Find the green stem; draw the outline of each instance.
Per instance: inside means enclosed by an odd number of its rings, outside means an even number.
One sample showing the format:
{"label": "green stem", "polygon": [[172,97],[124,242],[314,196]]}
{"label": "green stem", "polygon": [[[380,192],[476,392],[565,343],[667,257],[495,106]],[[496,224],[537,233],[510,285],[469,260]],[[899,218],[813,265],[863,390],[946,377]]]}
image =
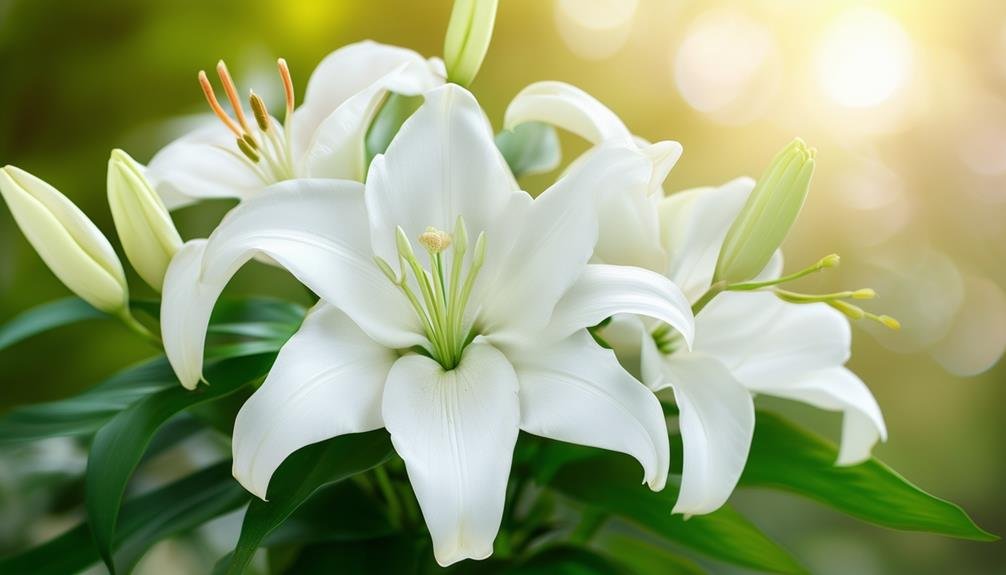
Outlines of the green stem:
{"label": "green stem", "polygon": [[396,528],[401,526],[402,514],[401,504],[389,477],[386,470],[382,466],[374,469],[374,473],[379,489],[384,497],[388,506],[388,510],[392,523]]}
{"label": "green stem", "polygon": [[127,307],[122,312],[118,314],[119,319],[132,331],[158,347],[163,347],[161,340],[156,334],[152,332],[137,320],[135,318]]}
{"label": "green stem", "polygon": [[692,305],[692,311],[693,315],[698,315],[700,311],[718,295],[726,289],[728,285],[725,281],[720,281],[711,285],[709,289]]}

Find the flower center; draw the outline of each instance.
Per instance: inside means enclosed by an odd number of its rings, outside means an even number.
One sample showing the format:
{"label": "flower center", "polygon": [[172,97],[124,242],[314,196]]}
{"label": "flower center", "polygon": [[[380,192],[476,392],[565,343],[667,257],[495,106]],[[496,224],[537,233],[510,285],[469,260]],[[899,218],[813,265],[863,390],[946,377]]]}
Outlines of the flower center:
{"label": "flower center", "polygon": [[290,72],[285,60],[281,58],[277,63],[286,98],[286,115],[282,125],[268,114],[264,101],[252,91],[248,97],[255,123],[254,127],[249,124],[243,106],[238,97],[237,89],[224,62],[220,61],[217,66],[217,72],[236,118],[232,118],[217,100],[214,89],[204,70],[199,72],[199,82],[209,105],[213,112],[235,136],[238,152],[237,157],[243,161],[268,184],[294,178],[294,165],[289,127],[295,103],[295,96]]}
{"label": "flower center", "polygon": [[[397,274],[386,261],[375,256],[376,263],[389,280],[399,288],[409,301],[423,325],[430,347],[427,351],[446,370],[453,369],[460,361],[464,349],[477,335],[473,325],[465,326],[465,311],[476,277],[485,259],[486,243],[484,232],[478,235],[472,255],[466,266],[465,257],[469,239],[464,220],[458,216],[453,234],[429,226],[417,239],[429,255],[430,269],[425,269],[416,257],[409,239],[402,228],[398,226],[396,239],[400,270]],[[447,251],[452,251],[449,274],[445,262]],[[412,287],[413,279],[421,295],[417,296]]]}

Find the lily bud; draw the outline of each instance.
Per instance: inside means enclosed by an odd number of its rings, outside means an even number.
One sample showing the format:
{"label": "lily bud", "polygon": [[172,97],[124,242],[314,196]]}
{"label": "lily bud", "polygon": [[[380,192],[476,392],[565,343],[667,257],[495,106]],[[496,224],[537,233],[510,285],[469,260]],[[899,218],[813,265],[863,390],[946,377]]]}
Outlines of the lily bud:
{"label": "lily bud", "polygon": [[449,81],[467,87],[474,79],[481,65],[489,46],[493,30],[498,0],[455,0],[445,39],[444,56]]}
{"label": "lily bud", "polygon": [[718,257],[713,282],[737,283],[749,280],[759,274],[766,266],[787,235],[802,207],[808,192],[815,163],[815,150],[807,147],[801,139],[795,139],[776,156],[767,171],[758,182],[747,201],[728,231]]}
{"label": "lily bud", "polygon": [[168,263],[183,244],[163,202],[143,175],[143,168],[124,151],[116,149],[112,151],[108,166],[107,181],[107,191],[109,204],[117,232],[128,260],[144,281],[160,293]]}
{"label": "lily bud", "polygon": [[0,191],[16,222],[27,239],[50,269],[69,289],[96,308],[112,314],[119,314],[126,310],[128,290],[122,266],[110,243],[80,209],[48,183],[16,167],[7,166],[0,170]]}

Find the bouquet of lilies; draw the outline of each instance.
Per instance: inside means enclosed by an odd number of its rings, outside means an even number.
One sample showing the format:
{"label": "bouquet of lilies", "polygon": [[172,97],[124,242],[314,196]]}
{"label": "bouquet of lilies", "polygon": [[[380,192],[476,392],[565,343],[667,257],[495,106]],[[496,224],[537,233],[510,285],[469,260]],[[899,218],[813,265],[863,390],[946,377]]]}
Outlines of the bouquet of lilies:
{"label": "bouquet of lilies", "polygon": [[[125,257],[160,300],[131,300],[122,264],[111,243],[71,201],[43,180],[11,165],[0,170],[2,196],[25,236],[57,277],[78,296],[29,310],[0,329],[0,349],[49,329],[98,316],[117,318],[163,353],[71,398],[14,409],[0,418],[0,443],[25,442],[59,435],[88,438],[83,522],[56,538],[0,562],[1,573],[72,573],[102,562],[114,573],[128,573],[152,544],[244,508],[233,550],[205,572],[238,573],[263,569],[257,550],[267,548],[271,572],[504,573],[702,573],[692,554],[766,572],[804,573],[801,563],[726,504],[738,485],[790,490],[877,525],[980,540],[993,539],[956,506],[921,491],[869,454],[887,435],[880,409],[866,385],[848,369],[852,320],[874,321],[898,330],[898,321],[857,305],[876,296],[870,288],[815,295],[792,290],[789,282],[839,265],[837,254],[787,272],[779,248],[806,201],[816,152],[797,139],[777,153],[759,180],[739,178],[718,186],[665,194],[662,184],[683,150],[675,141],[642,141],[601,101],[560,81],[534,83],[513,97],[497,134],[469,86],[490,44],[496,1],[457,0],[447,33],[443,60],[368,41],[343,47],[321,61],[300,98],[286,62],[277,62],[286,102],[277,116],[257,93],[244,100],[223,61],[217,66],[218,84],[201,72],[198,80],[216,120],[165,147],[145,167],[117,149],[108,164],[108,200]],[[150,492],[130,496],[130,477],[152,456],[207,427],[230,439],[218,462]],[[231,276],[250,261],[287,270],[310,291],[316,304],[223,295]],[[839,447],[754,406],[757,393],[800,401],[843,416]],[[182,241],[169,210],[209,198],[240,199],[209,237]],[[590,142],[537,198],[521,190],[520,177],[554,171],[561,164],[556,127]]]}

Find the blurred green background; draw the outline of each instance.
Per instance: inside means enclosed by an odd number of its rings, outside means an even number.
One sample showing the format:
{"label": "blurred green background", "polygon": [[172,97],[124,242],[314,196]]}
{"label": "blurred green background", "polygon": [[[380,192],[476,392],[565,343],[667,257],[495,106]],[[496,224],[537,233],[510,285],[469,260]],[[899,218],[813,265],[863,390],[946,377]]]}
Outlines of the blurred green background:
{"label": "blurred green background", "polygon": [[[785,246],[791,269],[798,269],[833,251],[843,255],[842,268],[807,281],[809,289],[873,287],[881,294],[873,310],[898,316],[905,328],[896,334],[857,325],[852,366],[874,390],[887,419],[891,439],[875,453],[926,490],[960,503],[989,531],[1006,534],[1006,368],[1000,359],[1006,340],[1006,225],[1006,4],[999,0],[859,1],[501,0],[494,42],[473,88],[497,129],[508,100],[530,82],[546,79],[569,81],[598,96],[645,139],[675,139],[686,152],[664,186],[669,191],[724,182],[739,175],[757,176],[776,150],[797,134],[819,149],[818,172],[807,207]],[[326,0],[110,1],[0,0],[0,163],[17,165],[53,183],[115,237],[104,195],[105,168],[110,149],[121,146],[142,162],[206,112],[195,74],[224,57],[240,84],[280,103],[275,57],[288,59],[299,91],[322,56],[344,44],[368,38],[439,56],[450,7],[448,0],[416,2]],[[736,504],[819,573],[1006,573],[1006,543],[987,545],[870,528],[807,502],[779,494],[745,491],[735,495]],[[0,355],[0,408],[69,395],[151,352],[117,325],[91,323],[30,340]],[[36,304],[68,295],[32,251],[4,208],[0,213],[0,322]],[[252,267],[240,273],[232,290],[305,298],[299,286],[277,270]],[[222,203],[183,209],[175,215],[186,239],[206,233],[229,205]],[[798,406],[775,402],[775,407],[835,438],[839,419]],[[585,146],[564,137],[566,160]],[[28,522],[29,536],[52,535],[38,522]],[[531,191],[545,187],[548,177],[524,182]],[[143,297],[145,288],[132,275],[131,287]]]}

